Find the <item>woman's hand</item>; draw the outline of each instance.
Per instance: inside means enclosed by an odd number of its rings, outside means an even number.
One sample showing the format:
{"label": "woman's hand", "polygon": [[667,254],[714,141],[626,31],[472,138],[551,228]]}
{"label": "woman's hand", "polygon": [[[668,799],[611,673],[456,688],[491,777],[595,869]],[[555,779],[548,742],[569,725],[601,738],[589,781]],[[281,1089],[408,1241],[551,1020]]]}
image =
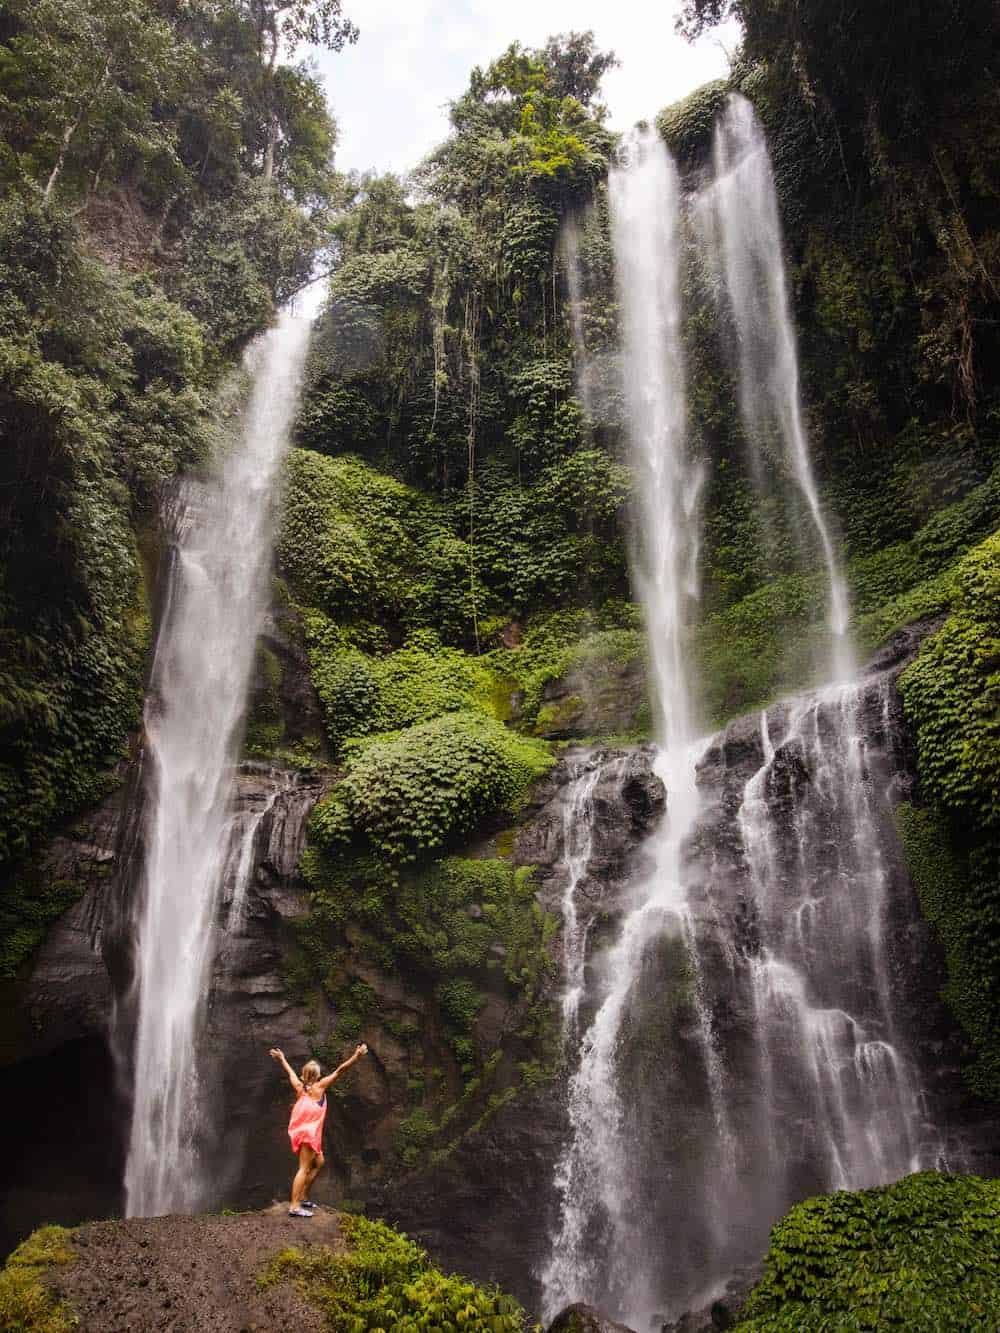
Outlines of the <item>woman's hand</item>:
{"label": "woman's hand", "polygon": [[356,1047],[355,1056],[356,1059],[367,1054],[369,1049],[365,1043],[361,1043]]}
{"label": "woman's hand", "polygon": [[284,1062],[285,1057],[282,1051],[278,1048],[274,1048],[269,1051],[270,1056],[278,1062]]}

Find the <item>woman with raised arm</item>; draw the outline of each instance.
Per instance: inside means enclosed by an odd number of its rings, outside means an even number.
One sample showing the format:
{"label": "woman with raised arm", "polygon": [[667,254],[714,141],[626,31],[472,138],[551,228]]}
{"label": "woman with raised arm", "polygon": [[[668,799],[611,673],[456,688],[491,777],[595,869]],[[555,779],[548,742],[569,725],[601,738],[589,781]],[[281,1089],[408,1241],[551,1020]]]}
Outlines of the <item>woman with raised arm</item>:
{"label": "woman with raised arm", "polygon": [[280,1049],[271,1049],[270,1054],[284,1069],[297,1096],[291,1115],[288,1129],[292,1151],[298,1156],[299,1168],[293,1180],[289,1216],[309,1219],[315,1206],[308,1197],[313,1182],[325,1161],[322,1148],[322,1138],[327,1106],[326,1089],[368,1051],[364,1043],[357,1045],[355,1053],[324,1078],[318,1063],[312,1059],[306,1063],[300,1076],[293,1070]]}

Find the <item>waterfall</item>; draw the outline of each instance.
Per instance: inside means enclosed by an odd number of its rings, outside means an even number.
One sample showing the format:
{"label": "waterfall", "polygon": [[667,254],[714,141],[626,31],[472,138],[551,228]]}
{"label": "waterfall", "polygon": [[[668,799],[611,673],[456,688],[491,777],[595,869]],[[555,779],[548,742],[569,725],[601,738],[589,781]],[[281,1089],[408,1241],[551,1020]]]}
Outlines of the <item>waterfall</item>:
{"label": "waterfall", "polygon": [[209,976],[216,949],[216,927],[225,881],[230,880],[231,912],[238,919],[251,870],[247,863],[258,822],[253,819],[235,838],[231,805],[234,770],[260,627],[267,603],[273,544],[273,492],[293,415],[309,336],[309,322],[287,313],[247,351],[246,364],[253,383],[239,439],[207,485],[186,484],[179,509],[173,568],[157,645],[144,723],[152,773],[146,855],[137,924],[134,1101],[125,1179],[127,1214],[144,1215],[194,1211],[206,1198],[206,1180],[201,1158],[211,1114],[198,1072],[198,1038],[206,1011]]}
{"label": "waterfall", "polygon": [[[872,760],[859,723],[862,688],[839,684],[795,702],[779,745],[771,743],[766,716],[762,719],[763,764],[746,783],[738,821],[756,912],[755,942],[744,959],[759,1067],[756,1174],[777,1208],[796,1196],[804,1183],[794,1178],[801,1171],[815,1190],[852,1189],[888,1182],[936,1161],[935,1132],[927,1122],[917,1075],[897,1033],[886,934],[889,911],[889,875]],[[793,1116],[797,1127],[794,1149],[782,1129]]]}
{"label": "waterfall", "polygon": [[[940,1141],[900,1019],[899,971],[909,904],[893,900],[889,678],[852,681],[847,591],[809,458],[772,170],[758,122],[745,99],[732,98],[716,130],[713,182],[696,203],[699,237],[728,294],[739,345],[741,407],[750,439],[775,439],[806,509],[826,571],[831,685],[765,713],[752,744],[743,731],[697,742],[683,632],[697,591],[700,472],[688,452],[680,292],[681,202],[676,170],[654,134],[638,134],[608,181],[620,312],[623,397],[637,487],[633,577],[646,614],[658,750],[654,766],[667,791],[667,815],[647,848],[653,869],[628,887],[616,940],[589,956],[578,910],[592,833],[564,828],[564,1034],[569,1132],[554,1177],[557,1214],[540,1279],[546,1318],[573,1301],[586,1301],[638,1330],[720,1295],[730,1274],[759,1260],[771,1225],[796,1201],[811,1193],[878,1184],[942,1161]],[[590,774],[576,774],[565,818],[586,823],[594,818]]]}
{"label": "waterfall", "polygon": [[772,165],[762,128],[749,100],[732,93],[716,125],[713,146],[714,178],[705,201],[714,216],[713,234],[722,251],[722,267],[737,334],[741,413],[752,444],[776,433],[784,451],[785,461],[805,502],[821,550],[828,583],[828,610],[832,641],[832,675],[839,680],[848,677],[854,665],[846,637],[849,615],[848,592],[820,501],[811,462],[801,400],[797,342],[791,311],[783,254],[783,242]]}
{"label": "waterfall", "polygon": [[[556,1168],[555,1185],[559,1211],[550,1254],[541,1274],[544,1311],[549,1318],[568,1302],[582,1299],[623,1313],[648,1312],[655,1295],[645,1281],[654,1271],[646,1216],[636,1204],[639,1172],[647,1168],[644,1143],[636,1141],[629,1098],[623,1094],[621,1063],[641,979],[665,941],[678,943],[682,954],[693,929],[682,879],[682,845],[698,810],[692,719],[683,637],[687,607],[697,591],[699,469],[688,459],[680,291],[680,183],[674,163],[654,131],[638,132],[608,182],[622,330],[621,362],[627,427],[636,475],[637,531],[633,547],[634,578],[646,613],[652,674],[651,694],[660,749],[655,768],[667,791],[667,817],[656,839],[654,871],[638,887],[616,941],[598,963],[598,1005],[580,1041],[577,1066],[568,1083],[570,1137]],[[712,1066],[710,1026],[702,1005],[700,1031],[704,1066]]]}
{"label": "waterfall", "polygon": [[563,857],[566,879],[562,900],[562,941],[564,988],[562,1003],[563,1042],[568,1042],[576,1033],[580,1003],[583,993],[589,920],[580,916],[578,897],[583,891],[592,853],[594,821],[593,798],[596,787],[602,776],[602,765],[592,756],[588,755],[581,762],[571,780],[567,799],[563,808]]}

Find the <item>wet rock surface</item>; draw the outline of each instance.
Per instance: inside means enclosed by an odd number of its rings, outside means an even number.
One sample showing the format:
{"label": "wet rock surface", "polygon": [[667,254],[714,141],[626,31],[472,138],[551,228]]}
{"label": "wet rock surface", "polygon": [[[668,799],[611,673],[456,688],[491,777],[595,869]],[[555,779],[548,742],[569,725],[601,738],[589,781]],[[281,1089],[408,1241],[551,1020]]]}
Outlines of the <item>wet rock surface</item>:
{"label": "wet rock surface", "polygon": [[71,1234],[74,1261],[48,1271],[46,1282],[77,1314],[81,1333],[145,1333],[155,1329],[176,1333],[245,1333],[316,1326],[317,1312],[288,1281],[262,1290],[256,1280],[275,1256],[289,1245],[305,1248],[324,1246],[336,1251],[342,1247],[337,1214],[321,1207],[311,1220],[288,1218],[287,1205],[278,1203],[263,1211],[235,1216],[167,1217],[87,1224]]}
{"label": "wet rock surface", "polygon": [[[5,1167],[0,1242],[4,1252],[37,1225],[57,1219],[64,1222],[119,1213],[129,1111],[127,1062],[131,1048],[127,959],[131,908],[140,885],[136,805],[128,803],[128,787],[54,843],[51,853],[67,871],[81,873],[87,886],[81,898],[51,929],[16,997],[9,1023],[16,1034],[0,1077],[4,1128],[22,1152]],[[230,1189],[244,1202],[266,1203],[284,1184],[292,1161],[285,1132],[290,1089],[277,1078],[267,1048],[283,1044],[298,1055],[306,1011],[289,999],[281,969],[289,951],[291,923],[307,910],[307,893],[296,872],[306,819],[325,787],[322,779],[260,764],[247,764],[237,775],[233,823],[256,816],[254,863],[244,920],[219,949],[207,1025],[205,1075],[215,1087],[214,1108],[227,1133],[214,1164],[221,1198]],[[255,1150],[244,1165],[241,1152],[252,1134]],[[223,919],[230,903],[224,898],[219,915]],[[38,1114],[37,1099],[41,1097],[47,1114]]]}
{"label": "wet rock surface", "polygon": [[716,1333],[736,1327],[742,1311],[753,1288],[760,1279],[763,1272],[762,1265],[738,1271],[727,1283],[724,1292],[695,1310],[687,1311],[675,1320],[663,1323],[661,1333]]}
{"label": "wet rock surface", "polygon": [[608,1319],[592,1307],[584,1304],[577,1303],[570,1306],[558,1314],[549,1326],[548,1333],[634,1333],[625,1326]]}

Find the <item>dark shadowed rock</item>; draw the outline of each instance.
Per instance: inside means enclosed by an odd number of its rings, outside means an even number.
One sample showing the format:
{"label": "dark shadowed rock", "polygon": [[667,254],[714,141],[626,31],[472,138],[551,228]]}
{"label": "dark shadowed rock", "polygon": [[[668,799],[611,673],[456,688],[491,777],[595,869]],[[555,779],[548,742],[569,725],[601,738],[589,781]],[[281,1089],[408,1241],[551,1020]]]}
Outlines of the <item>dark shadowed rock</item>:
{"label": "dark shadowed rock", "polygon": [[696,1310],[687,1311],[674,1321],[665,1322],[662,1326],[662,1333],[721,1333],[725,1330],[736,1328],[741,1313],[750,1293],[762,1275],[762,1265],[741,1270],[729,1279],[724,1292]]}
{"label": "dark shadowed rock", "polygon": [[603,1316],[600,1312],[585,1304],[573,1304],[561,1312],[549,1326],[548,1333],[634,1333],[632,1330]]}

